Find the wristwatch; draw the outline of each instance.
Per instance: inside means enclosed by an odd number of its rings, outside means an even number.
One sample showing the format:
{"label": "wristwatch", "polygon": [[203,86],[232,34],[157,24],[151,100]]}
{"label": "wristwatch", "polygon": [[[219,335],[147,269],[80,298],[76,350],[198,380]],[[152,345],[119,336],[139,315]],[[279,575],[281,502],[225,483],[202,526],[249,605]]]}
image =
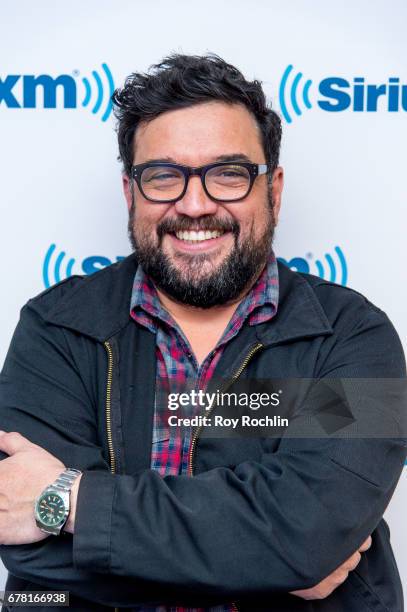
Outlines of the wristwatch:
{"label": "wristwatch", "polygon": [[39,495],[35,502],[34,510],[36,525],[43,531],[48,534],[55,535],[59,535],[68,518],[70,509],[70,491],[75,480],[82,472],[72,468],[67,468],[62,472],[60,476]]}

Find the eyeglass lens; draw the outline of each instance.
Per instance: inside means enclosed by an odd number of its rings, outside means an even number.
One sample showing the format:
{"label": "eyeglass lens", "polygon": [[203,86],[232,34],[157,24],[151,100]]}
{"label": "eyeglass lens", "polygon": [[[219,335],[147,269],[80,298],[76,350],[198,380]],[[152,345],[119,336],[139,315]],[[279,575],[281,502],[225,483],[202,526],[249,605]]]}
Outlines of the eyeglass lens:
{"label": "eyeglass lens", "polygon": [[[205,175],[205,186],[210,196],[223,201],[234,200],[245,197],[250,187],[250,176],[249,171],[245,167],[232,164],[225,164],[220,166],[216,166],[208,170]],[[141,176],[141,186],[145,196],[154,200],[171,200],[180,197],[184,190],[186,178],[184,174],[179,170],[165,165],[160,166],[152,166],[144,169]]]}

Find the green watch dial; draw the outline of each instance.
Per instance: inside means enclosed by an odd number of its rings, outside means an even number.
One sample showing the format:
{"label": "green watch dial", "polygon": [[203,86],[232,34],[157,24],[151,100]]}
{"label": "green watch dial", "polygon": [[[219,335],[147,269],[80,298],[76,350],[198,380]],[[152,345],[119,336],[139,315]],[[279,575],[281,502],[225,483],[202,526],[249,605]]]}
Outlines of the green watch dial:
{"label": "green watch dial", "polygon": [[39,499],[37,505],[37,515],[39,519],[45,526],[52,527],[60,525],[64,521],[66,508],[63,498],[55,492],[50,492],[42,495]]}

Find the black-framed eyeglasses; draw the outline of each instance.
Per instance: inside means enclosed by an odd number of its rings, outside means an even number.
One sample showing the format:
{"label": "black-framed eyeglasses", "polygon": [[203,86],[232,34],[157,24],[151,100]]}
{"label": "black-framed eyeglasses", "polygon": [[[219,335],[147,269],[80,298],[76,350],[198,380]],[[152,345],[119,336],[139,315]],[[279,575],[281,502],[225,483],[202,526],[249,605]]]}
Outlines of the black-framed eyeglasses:
{"label": "black-framed eyeglasses", "polygon": [[143,196],[151,202],[162,203],[174,203],[183,197],[187,189],[190,176],[200,176],[203,188],[208,197],[214,200],[222,202],[234,202],[242,200],[247,197],[253,186],[256,177],[268,172],[268,164],[256,164],[248,162],[218,162],[196,168],[173,163],[151,162],[132,166],[131,176],[136,182]]}

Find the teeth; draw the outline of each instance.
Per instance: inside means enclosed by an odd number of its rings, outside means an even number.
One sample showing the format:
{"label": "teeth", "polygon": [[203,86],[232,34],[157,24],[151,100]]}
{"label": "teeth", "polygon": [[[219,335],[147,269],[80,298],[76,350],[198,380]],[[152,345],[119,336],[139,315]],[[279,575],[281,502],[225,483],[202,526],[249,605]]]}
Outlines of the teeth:
{"label": "teeth", "polygon": [[180,231],[176,232],[176,237],[181,240],[195,242],[199,242],[205,240],[213,239],[220,236],[225,232],[217,231],[196,231],[190,230],[192,231]]}

